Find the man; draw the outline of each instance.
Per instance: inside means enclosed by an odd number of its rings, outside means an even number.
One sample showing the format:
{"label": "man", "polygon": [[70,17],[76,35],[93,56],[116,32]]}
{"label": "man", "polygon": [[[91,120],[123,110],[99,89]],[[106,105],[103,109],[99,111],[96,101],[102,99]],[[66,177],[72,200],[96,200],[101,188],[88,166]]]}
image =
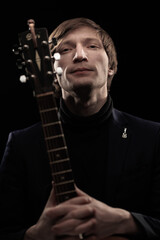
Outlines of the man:
{"label": "man", "polygon": [[119,111],[113,108],[112,101],[109,91],[112,79],[117,70],[117,61],[115,48],[112,39],[103,29],[91,20],[83,18],[78,18],[65,21],[56,28],[50,36],[57,38],[57,45],[50,50],[54,53],[58,52],[62,55],[59,62],[55,61],[54,68],[61,67],[64,73],[57,78],[61,91],[61,96],[59,112],[68,149],[76,185],[77,196],[57,205],[56,202],[54,182],[52,180],[44,142],[42,128],[40,123],[23,130],[11,133],[8,142],[1,166],[0,193],[1,198],[0,231],[1,239],[52,240],[59,238],[65,239],[77,237],[91,239],[101,239],[113,236],[123,236],[129,239],[160,239],[160,233],[160,124],[144,120]]}

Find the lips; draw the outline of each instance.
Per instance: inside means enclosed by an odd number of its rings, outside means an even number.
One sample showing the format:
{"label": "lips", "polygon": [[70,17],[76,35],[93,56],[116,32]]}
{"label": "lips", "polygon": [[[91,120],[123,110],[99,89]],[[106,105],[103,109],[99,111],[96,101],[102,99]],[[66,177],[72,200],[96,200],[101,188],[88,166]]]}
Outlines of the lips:
{"label": "lips", "polygon": [[87,68],[74,68],[76,69],[72,69],[71,72],[72,73],[81,73],[89,71],[93,71],[91,69]]}

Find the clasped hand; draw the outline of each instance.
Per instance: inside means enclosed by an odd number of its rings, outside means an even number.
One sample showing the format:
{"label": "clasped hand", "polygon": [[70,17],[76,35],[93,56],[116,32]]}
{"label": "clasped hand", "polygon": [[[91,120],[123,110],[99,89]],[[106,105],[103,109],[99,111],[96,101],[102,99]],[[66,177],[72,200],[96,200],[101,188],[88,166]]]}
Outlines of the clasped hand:
{"label": "clasped hand", "polygon": [[43,212],[41,216],[36,225],[32,226],[27,232],[27,236],[31,237],[25,239],[44,240],[54,240],[58,238],[68,239],[73,239],[81,233],[83,233],[87,239],[101,239],[115,234],[118,229],[120,221],[120,216],[117,210],[91,197],[77,188],[76,189],[78,196],[62,203],[56,206],[54,191],[54,187],[51,191],[50,195]]}

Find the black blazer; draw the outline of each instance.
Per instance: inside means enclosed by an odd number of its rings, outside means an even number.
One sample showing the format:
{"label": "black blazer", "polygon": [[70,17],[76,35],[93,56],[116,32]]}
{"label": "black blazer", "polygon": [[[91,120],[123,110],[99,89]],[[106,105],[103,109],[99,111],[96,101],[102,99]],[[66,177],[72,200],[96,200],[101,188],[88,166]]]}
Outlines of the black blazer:
{"label": "black blazer", "polygon": [[[108,162],[106,172],[106,179],[107,199],[106,203],[114,207],[121,207],[131,212],[141,229],[141,234],[140,239],[160,239],[160,124],[155,122],[147,121],[113,109],[108,135],[109,140],[107,148],[108,150]],[[36,223],[42,212],[49,195],[51,188],[51,174],[45,147],[41,122],[26,129],[15,131],[10,134],[0,169],[0,240],[21,240],[27,228]]]}

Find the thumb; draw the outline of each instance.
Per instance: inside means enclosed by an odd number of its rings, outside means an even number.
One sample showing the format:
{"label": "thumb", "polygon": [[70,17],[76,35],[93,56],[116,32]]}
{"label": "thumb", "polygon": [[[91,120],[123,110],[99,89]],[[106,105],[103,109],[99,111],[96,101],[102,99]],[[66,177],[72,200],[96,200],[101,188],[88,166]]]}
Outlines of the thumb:
{"label": "thumb", "polygon": [[48,200],[46,204],[46,207],[53,207],[57,205],[55,195],[54,186],[54,182],[52,182],[52,187]]}
{"label": "thumb", "polygon": [[89,195],[81,190],[76,186],[75,187],[76,191],[78,196],[86,196],[91,197]]}

